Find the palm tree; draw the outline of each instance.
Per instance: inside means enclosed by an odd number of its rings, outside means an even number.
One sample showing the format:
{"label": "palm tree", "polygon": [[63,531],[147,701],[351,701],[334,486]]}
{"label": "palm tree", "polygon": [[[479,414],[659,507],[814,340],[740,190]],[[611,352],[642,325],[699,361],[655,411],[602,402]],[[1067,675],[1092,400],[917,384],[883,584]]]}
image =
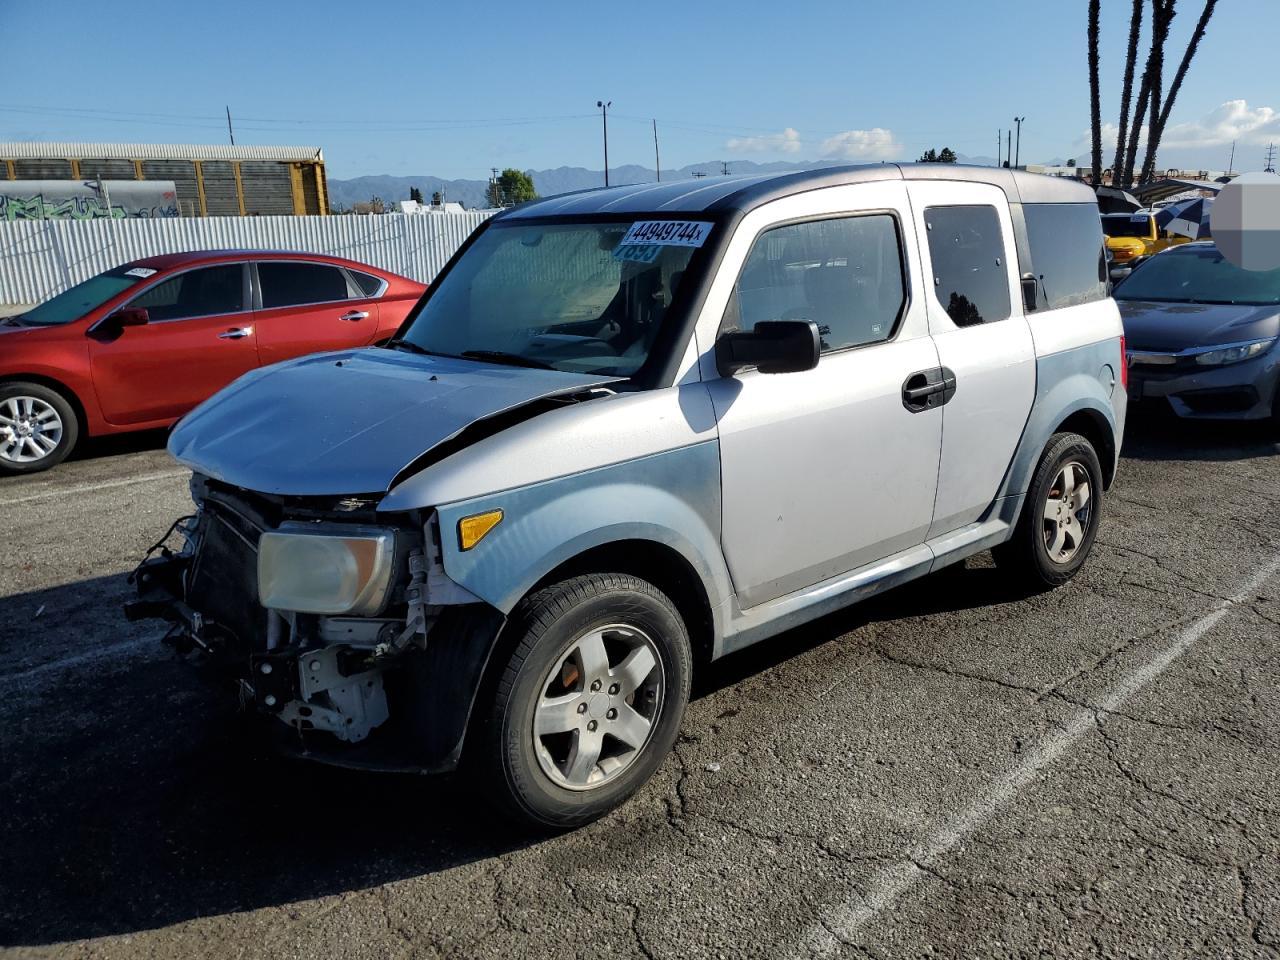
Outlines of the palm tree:
{"label": "palm tree", "polygon": [[1101,183],[1102,163],[1101,120],[1099,76],[1099,34],[1100,0],[1090,0],[1088,11],[1088,54],[1091,114],[1092,166],[1092,182],[1096,185]]}
{"label": "palm tree", "polygon": [[[1154,30],[1151,62],[1152,70],[1150,96],[1150,113],[1148,123],[1147,148],[1141,171],[1139,182],[1145,182],[1151,179],[1154,173],[1155,153],[1152,148],[1154,136],[1157,130],[1160,116],[1163,81],[1164,50],[1172,21],[1176,13],[1175,8],[1176,0],[1164,0],[1164,8],[1153,19]],[[1160,5],[1158,0],[1156,3],[1158,11]]]}
{"label": "palm tree", "polygon": [[1154,94],[1158,99],[1159,74],[1163,56],[1163,48],[1174,13],[1174,0],[1152,0],[1152,40],[1140,85],[1137,103],[1133,116],[1126,149],[1125,163],[1121,172],[1120,185],[1127,187],[1132,185],[1139,138],[1149,102]]}
{"label": "palm tree", "polygon": [[1145,5],[1145,0],[1133,0],[1133,4],[1122,91],[1120,119],[1118,129],[1115,159],[1112,168],[1114,185],[1125,185],[1120,183],[1126,151],[1126,139],[1137,54]]}
{"label": "palm tree", "polygon": [[1169,90],[1154,124],[1148,135],[1148,145],[1147,158],[1144,164],[1144,174],[1149,177],[1154,171],[1157,152],[1175,100],[1200,42],[1206,31],[1207,25],[1213,14],[1217,0],[1206,0],[1205,6],[1194,30]]}

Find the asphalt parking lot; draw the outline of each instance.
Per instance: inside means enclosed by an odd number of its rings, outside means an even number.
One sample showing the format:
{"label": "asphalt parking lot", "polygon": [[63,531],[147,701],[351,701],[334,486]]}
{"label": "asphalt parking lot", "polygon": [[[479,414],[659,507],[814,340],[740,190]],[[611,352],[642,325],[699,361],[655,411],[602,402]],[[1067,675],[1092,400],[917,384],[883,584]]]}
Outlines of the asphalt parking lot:
{"label": "asphalt parking lot", "polygon": [[1280,957],[1280,447],[1250,432],[1140,422],[1132,427],[1095,553],[1080,578],[1056,592],[1029,598],[1009,590],[984,557],[716,664],[701,678],[675,754],[633,803],[589,828],[549,839],[519,834],[484,812],[457,784],[307,767],[254,753],[238,738],[233,699],[203,688],[160,644],[157,626],[123,622],[124,574],[187,503],[185,477],[152,439],[99,448],[42,476],[0,480],[0,813],[0,955],[19,957],[1036,957]]}

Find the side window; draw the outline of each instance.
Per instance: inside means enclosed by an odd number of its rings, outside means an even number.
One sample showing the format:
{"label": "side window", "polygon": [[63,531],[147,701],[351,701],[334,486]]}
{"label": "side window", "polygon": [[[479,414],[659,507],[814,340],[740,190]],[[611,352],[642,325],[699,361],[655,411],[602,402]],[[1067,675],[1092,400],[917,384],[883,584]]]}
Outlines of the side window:
{"label": "side window", "polygon": [[924,213],[936,296],[956,325],[961,327],[1006,320],[1011,314],[1005,247],[995,207],[983,206],[951,206],[927,208]]}
{"label": "side window", "polygon": [[171,278],[146,291],[130,302],[129,306],[147,308],[151,321],[163,321],[235,313],[244,311],[244,277],[242,264],[227,264],[187,271]]}
{"label": "side window", "polygon": [[757,238],[743,268],[725,318],[726,325],[749,331],[758,321],[778,319],[810,319],[819,326],[823,352],[887,340],[893,335],[905,301],[901,246],[895,218],[885,213],[798,223],[770,229]]}
{"label": "side window", "polygon": [[1070,203],[1066,204],[1025,204],[1023,208],[1033,268],[1039,283],[1037,306],[1043,309],[1056,309],[1104,299],[1107,295],[1104,243],[1099,212],[1093,203]]}
{"label": "side window", "polygon": [[347,282],[341,270],[327,265],[302,262],[259,262],[258,269],[263,309],[345,300],[349,297]]}
{"label": "side window", "polygon": [[379,278],[373,275],[353,270],[348,271],[363,297],[371,297],[376,296],[383,285],[383,281]]}

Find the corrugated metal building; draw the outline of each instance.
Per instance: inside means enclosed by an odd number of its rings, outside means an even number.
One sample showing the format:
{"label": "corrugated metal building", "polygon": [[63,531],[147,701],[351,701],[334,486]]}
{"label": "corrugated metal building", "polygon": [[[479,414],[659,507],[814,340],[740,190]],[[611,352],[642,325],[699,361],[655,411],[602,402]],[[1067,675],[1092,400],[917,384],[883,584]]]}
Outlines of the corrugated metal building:
{"label": "corrugated metal building", "polygon": [[175,183],[179,210],[183,216],[328,215],[329,209],[322,149],[311,147],[19,142],[0,144],[0,178],[11,180],[167,180]]}

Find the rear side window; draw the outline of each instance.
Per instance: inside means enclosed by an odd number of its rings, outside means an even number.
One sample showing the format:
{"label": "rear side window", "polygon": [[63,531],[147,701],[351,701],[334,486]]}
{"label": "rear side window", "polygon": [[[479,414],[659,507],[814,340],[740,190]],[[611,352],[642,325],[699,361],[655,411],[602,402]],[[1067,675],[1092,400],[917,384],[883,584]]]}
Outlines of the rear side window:
{"label": "rear side window", "polygon": [[375,296],[383,286],[383,282],[380,278],[366,273],[350,270],[350,274],[363,296],[368,297]]}
{"label": "rear side window", "polygon": [[888,340],[892,335],[905,300],[901,248],[895,218],[884,213],[797,223],[770,229],[757,238],[740,276],[726,319],[728,326],[750,331],[761,320],[788,319],[810,320],[818,325],[823,352]]}
{"label": "rear side window", "polygon": [[177,275],[149,289],[130,302],[129,306],[147,309],[151,321],[175,320],[242,312],[244,308],[244,284],[242,264],[226,264],[191,270]]}
{"label": "rear side window", "polygon": [[1023,207],[1032,262],[1039,285],[1037,306],[1042,309],[1056,309],[1101,300],[1107,296],[1104,242],[1098,210],[1092,202],[1066,204],[1027,204]]}
{"label": "rear side window", "polygon": [[1006,254],[996,208],[984,205],[929,207],[924,213],[936,296],[956,326],[964,327],[1007,319],[1011,314]]}
{"label": "rear side window", "polygon": [[262,305],[264,309],[345,300],[349,297],[348,285],[342,271],[335,267],[319,264],[300,262],[262,262],[257,267],[261,290]]}

